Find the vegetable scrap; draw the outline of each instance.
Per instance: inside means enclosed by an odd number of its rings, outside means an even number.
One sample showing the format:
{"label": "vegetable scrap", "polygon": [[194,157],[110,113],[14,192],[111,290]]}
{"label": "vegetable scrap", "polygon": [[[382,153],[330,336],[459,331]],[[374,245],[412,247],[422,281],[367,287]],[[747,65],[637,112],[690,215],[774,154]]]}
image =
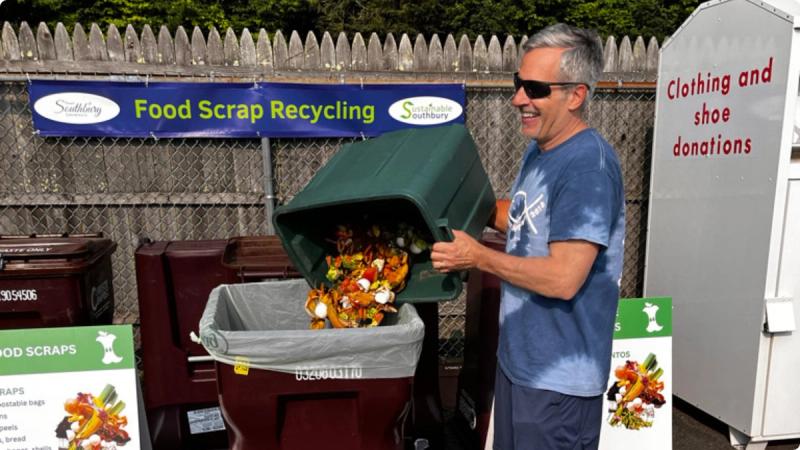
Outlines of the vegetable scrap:
{"label": "vegetable scrap", "polygon": [[335,328],[357,328],[379,326],[387,313],[396,313],[397,309],[393,305],[397,294],[404,288],[410,267],[409,254],[418,255],[429,249],[429,244],[414,227],[400,223],[395,231],[374,224],[361,231],[344,225],[338,227],[334,241],[338,255],[325,257],[328,267],[325,277],[332,285],[328,288],[324,285],[310,291],[305,302],[305,310],[311,318],[310,329],[324,329],[327,321]]}
{"label": "vegetable scrap", "polygon": [[57,427],[55,436],[61,440],[59,450],[113,450],[125,445],[130,439],[129,435],[123,428],[128,424],[127,417],[120,414],[125,406],[124,402],[119,400],[115,388],[109,383],[97,397],[87,393],[78,393],[76,397],[67,400],[64,405],[65,410],[68,414]]}
{"label": "vegetable scrap", "polygon": [[612,384],[606,395],[609,402],[609,423],[613,426],[623,426],[628,429],[636,430],[652,426],[655,415],[655,410],[665,404],[665,398],[661,393],[664,388],[664,383],[658,379],[663,375],[663,369],[657,367],[657,361],[654,354],[650,353],[642,364],[628,360],[624,365],[618,366],[615,370],[616,379]]}

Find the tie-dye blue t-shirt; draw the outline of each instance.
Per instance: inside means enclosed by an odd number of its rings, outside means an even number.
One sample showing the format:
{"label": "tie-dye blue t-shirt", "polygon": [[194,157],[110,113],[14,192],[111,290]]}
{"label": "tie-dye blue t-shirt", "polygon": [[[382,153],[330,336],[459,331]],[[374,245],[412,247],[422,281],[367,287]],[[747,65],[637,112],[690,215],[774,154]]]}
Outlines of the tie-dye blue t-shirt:
{"label": "tie-dye blue t-shirt", "polygon": [[599,253],[584,284],[573,299],[568,301],[546,297],[504,282],[502,291],[498,360],[501,368],[514,384],[579,396],[593,396],[602,394],[606,387],[610,367],[611,347],[622,267],[625,226],[624,193],[619,162],[612,147],[593,129],[585,129],[551,150],[541,153],[535,141],[527,148],[518,177],[513,185],[507,235],[506,253],[526,257],[541,257],[549,255],[549,243],[554,241],[581,240],[599,244]]}

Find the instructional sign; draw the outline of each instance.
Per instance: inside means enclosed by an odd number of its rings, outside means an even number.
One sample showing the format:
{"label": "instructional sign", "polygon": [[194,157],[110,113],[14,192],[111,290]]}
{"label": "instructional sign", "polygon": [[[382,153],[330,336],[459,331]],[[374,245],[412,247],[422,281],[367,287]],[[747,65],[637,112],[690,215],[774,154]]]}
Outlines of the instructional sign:
{"label": "instructional sign", "polygon": [[139,417],[132,330],[130,326],[109,326],[24,330],[0,330],[0,450],[55,450],[78,449],[104,450],[108,449],[135,450],[142,448],[139,438]]}
{"label": "instructional sign", "polygon": [[604,412],[600,442],[600,450],[614,450],[624,448],[636,448],[652,450],[672,450],[672,444],[672,303],[670,298],[646,298],[642,299],[620,299],[618,309],[612,351],[611,371],[607,389],[604,395]]}
{"label": "instructional sign", "polygon": [[268,83],[148,83],[55,81],[33,80],[29,86],[34,128],[42,136],[172,137],[327,137],[374,136],[402,128],[464,122],[465,90],[462,84],[381,84],[355,85]]}

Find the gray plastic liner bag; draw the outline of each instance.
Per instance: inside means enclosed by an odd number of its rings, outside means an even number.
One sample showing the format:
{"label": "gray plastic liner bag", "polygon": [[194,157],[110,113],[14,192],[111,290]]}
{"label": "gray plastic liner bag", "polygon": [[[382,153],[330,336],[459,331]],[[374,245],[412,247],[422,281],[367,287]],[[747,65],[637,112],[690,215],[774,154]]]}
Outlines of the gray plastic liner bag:
{"label": "gray plastic liner bag", "polygon": [[334,378],[396,378],[413,376],[420,355],[424,333],[424,324],[411,304],[400,305],[396,314],[388,313],[380,326],[371,328],[336,329],[328,328],[317,330],[309,329],[309,318],[303,307],[310,288],[304,279],[217,286],[212,292],[199,324],[200,336],[204,347],[216,361],[230,365],[245,364],[252,368],[292,373],[321,373]]}

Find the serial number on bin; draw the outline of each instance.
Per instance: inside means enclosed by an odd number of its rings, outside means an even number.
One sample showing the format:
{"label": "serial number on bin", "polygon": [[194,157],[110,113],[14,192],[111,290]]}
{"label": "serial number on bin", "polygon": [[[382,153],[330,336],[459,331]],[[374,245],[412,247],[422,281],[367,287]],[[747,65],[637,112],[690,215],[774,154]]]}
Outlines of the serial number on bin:
{"label": "serial number on bin", "polygon": [[0,301],[6,302],[15,301],[34,301],[38,300],[38,295],[36,289],[22,289],[20,290],[0,290]]}

